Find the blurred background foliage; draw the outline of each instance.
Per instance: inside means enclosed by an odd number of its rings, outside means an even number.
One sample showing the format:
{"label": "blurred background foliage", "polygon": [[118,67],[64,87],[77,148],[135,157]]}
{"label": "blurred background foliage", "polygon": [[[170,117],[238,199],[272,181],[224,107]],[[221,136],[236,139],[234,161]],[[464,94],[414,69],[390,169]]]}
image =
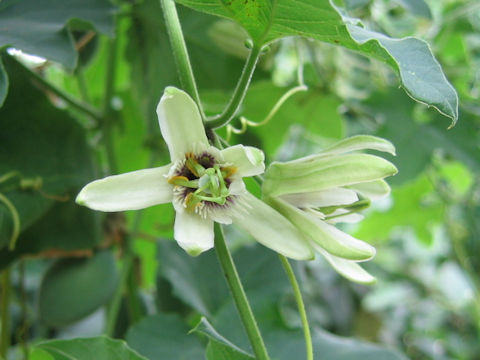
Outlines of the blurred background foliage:
{"label": "blurred background foliage", "polygon": [[[155,108],[165,85],[180,86],[160,8],[157,0],[107,2],[74,0],[68,6],[57,1],[56,12],[46,16],[62,30],[43,44],[19,31],[16,45],[27,53],[51,59],[32,58],[4,46],[2,61],[9,79],[8,95],[0,111],[0,189],[16,206],[22,229],[13,252],[8,248],[15,225],[8,207],[0,204],[0,260],[4,290],[10,279],[11,292],[3,291],[2,339],[11,338],[10,359],[21,358],[30,351],[29,345],[43,339],[66,339],[104,334],[126,339],[129,346],[149,359],[249,359],[217,338],[211,327],[244,350],[249,347],[212,252],[190,259],[172,241],[173,212],[170,205],[159,205],[140,212],[104,215],[77,206],[73,201],[79,189],[89,181],[109,173],[119,173],[167,163],[169,154],[158,130]],[[250,121],[261,122],[285,93],[303,81],[309,89],[292,95],[264,126],[249,127],[242,134],[240,117],[219,132],[232,143],[255,145],[265,150],[267,161],[286,160],[314,153],[336,140],[356,133],[383,136],[397,147],[397,156],[392,159],[400,173],[389,181],[393,188],[391,196],[367,209],[364,222],[346,227],[348,232],[377,246],[377,257],[364,266],[379,279],[377,285],[366,287],[343,280],[321,259],[295,265],[302,284],[319,359],[480,359],[480,102],[480,2],[473,0],[338,0],[348,16],[360,18],[368,28],[395,37],[417,36],[426,40],[460,97],[459,122],[448,131],[449,119],[408,97],[399,86],[398,78],[388,66],[347,49],[303,38],[289,37],[271,44],[259,63],[240,115]],[[277,258],[234,228],[226,228],[246,288],[272,356],[279,359],[303,359],[303,342],[293,297]],[[220,113],[235,85],[247,55],[245,30],[232,22],[177,5],[205,113]],[[27,33],[33,33],[34,1],[23,1]],[[101,336],[88,345],[127,351],[120,344]],[[0,23],[16,16],[9,12],[10,0],[0,2]],[[50,83],[90,110],[90,115],[56,93]],[[50,359],[40,344],[30,357],[34,359]],[[185,335],[202,316],[206,317],[191,335]],[[102,109],[109,115],[102,121],[94,109]],[[112,101],[105,102],[106,92],[113,94]],[[113,90],[105,86],[113,76]],[[380,348],[363,341],[383,344]],[[336,338],[332,334],[359,339]]]}

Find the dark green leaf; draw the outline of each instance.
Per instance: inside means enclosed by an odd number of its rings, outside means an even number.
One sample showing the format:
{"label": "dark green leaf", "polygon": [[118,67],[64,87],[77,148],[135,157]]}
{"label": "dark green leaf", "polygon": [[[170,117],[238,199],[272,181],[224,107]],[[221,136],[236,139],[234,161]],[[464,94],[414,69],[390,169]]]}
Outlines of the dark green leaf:
{"label": "dark green leaf", "polygon": [[210,340],[207,349],[207,360],[253,360],[254,358],[249,354],[242,350],[220,335],[208,321],[206,318],[202,317],[200,321],[192,331],[200,333],[207,336]]}
{"label": "dark green leaf", "polygon": [[41,284],[39,298],[39,314],[43,322],[50,326],[64,326],[79,320],[93,312],[106,303],[112,296],[117,285],[117,272],[113,255],[110,251],[100,251],[90,258],[71,258],[59,260],[52,265],[46,273]]}
{"label": "dark green leaf", "polygon": [[157,314],[144,319],[137,324],[130,328],[127,334],[127,341],[130,346],[148,359],[153,360],[173,359],[178,360],[204,360],[204,351],[199,340],[192,334],[188,334],[189,329],[177,316],[173,315]]}
{"label": "dark green leaf", "polygon": [[[104,336],[92,338],[82,338],[67,340],[59,340],[47,341],[36,345],[30,357],[31,360],[90,360],[94,359],[103,360],[147,360],[147,359],[128,347],[124,341],[118,340],[114,340]],[[46,357],[45,353],[49,354],[52,357]]]}
{"label": "dark green leaf", "polygon": [[[53,204],[59,201],[72,200],[76,194],[76,190],[93,178],[91,154],[86,142],[84,130],[68,113],[53,106],[42,91],[35,87],[25,70],[6,55],[3,59],[11,81],[10,93],[4,105],[0,110],[0,123],[3,129],[0,133],[0,176],[13,175],[10,179],[0,184],[0,190],[15,206],[20,216],[22,230],[26,229],[42,216]],[[9,240],[12,231],[5,226],[0,229],[0,244],[4,247]],[[7,223],[11,223],[11,215],[2,204],[0,210],[7,215]]]}
{"label": "dark green leaf", "polygon": [[228,291],[219,265],[215,257],[215,253],[212,251],[205,253],[198,257],[193,258],[186,254],[175,242],[169,241],[161,241],[159,244],[158,256],[159,268],[159,272],[170,281],[173,287],[173,294],[184,302],[204,315],[209,316],[218,309],[228,296]]}
{"label": "dark green leaf", "polygon": [[427,43],[422,40],[411,37],[402,39],[392,39],[382,34],[376,33],[350,23],[342,17],[330,0],[259,0],[255,1],[233,0],[176,0],[180,3],[195,9],[201,11],[235,20],[246,29],[255,43],[260,46],[277,39],[289,36],[301,36],[313,38],[321,41],[343,46],[380,60],[391,66],[399,75],[403,86],[409,95],[417,101],[433,106],[443,114],[451,118],[454,125],[458,117],[458,100],[456,92],[445,77],[440,66],[433,56]]}
{"label": "dark green leaf", "polygon": [[114,7],[106,0],[71,0],[67,1],[57,0],[5,0],[0,10],[0,48],[8,45],[24,51],[28,53],[46,58],[50,60],[59,62],[65,66],[72,69],[76,66],[77,56],[71,34],[66,25],[71,19],[80,19],[86,21],[94,28],[100,32],[113,36],[113,17]]}
{"label": "dark green leaf", "polygon": [[[353,339],[336,336],[321,330],[316,329],[313,334],[314,350],[322,359],[329,360],[361,360],[365,359],[372,360],[406,360],[405,357],[397,352],[372,344]],[[288,360],[287,356],[282,359]]]}

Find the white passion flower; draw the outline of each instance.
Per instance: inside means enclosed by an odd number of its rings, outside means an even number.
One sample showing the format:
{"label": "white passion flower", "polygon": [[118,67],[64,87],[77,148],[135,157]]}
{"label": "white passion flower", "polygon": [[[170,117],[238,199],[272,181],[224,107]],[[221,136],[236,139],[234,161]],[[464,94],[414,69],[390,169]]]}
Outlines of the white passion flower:
{"label": "white passion flower", "polygon": [[386,140],[377,137],[361,135],[344,139],[318,154],[287,162],[274,162],[267,169],[262,189],[264,200],[291,221],[308,239],[313,249],[325,257],[335,270],[348,279],[361,283],[373,283],[376,279],[358,265],[358,262],[369,260],[375,255],[375,250],[372,246],[349,235],[336,228],[334,224],[338,222],[355,222],[363,217],[356,212],[370,205],[370,200],[388,195],[390,191],[388,184],[382,179],[397,173],[396,167],[388,161],[378,156],[354,152],[362,150],[374,150],[388,152],[395,155],[395,150],[392,144]]}
{"label": "white passion flower", "polygon": [[214,221],[225,224],[235,223],[252,235],[257,241],[279,253],[295,259],[311,259],[314,255],[306,240],[296,228],[278,212],[249,193],[245,188],[242,177],[257,175],[263,173],[265,168],[263,152],[253,147],[237,145],[221,150],[209,145],[197,105],[185,92],[173,87],[167,87],[156,109],[162,135],[168,146],[171,163],[162,167],[140,170],[118,175],[110,176],[87,184],[77,196],[76,202],[92,209],[110,212],[140,209],[159,204],[172,202],[176,212],[174,228],[174,238],[182,248],[193,256],[214,247]]}

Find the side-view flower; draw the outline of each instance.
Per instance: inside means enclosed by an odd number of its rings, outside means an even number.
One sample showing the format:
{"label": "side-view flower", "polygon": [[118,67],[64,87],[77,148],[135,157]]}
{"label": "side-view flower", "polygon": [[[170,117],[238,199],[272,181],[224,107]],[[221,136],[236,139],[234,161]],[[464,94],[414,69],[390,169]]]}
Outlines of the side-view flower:
{"label": "side-view flower", "polygon": [[375,250],[372,246],[349,235],[336,228],[334,224],[338,222],[355,222],[363,217],[356,212],[370,205],[370,200],[389,195],[390,189],[384,178],[396,174],[397,170],[393,164],[383,158],[368,154],[354,152],[364,150],[376,150],[395,154],[395,149],[391,143],[381,138],[361,135],[344,139],[318,154],[287,162],[273,162],[266,171],[262,190],[265,201],[289,219],[305,236],[314,250],[324,256],[337,272],[351,280],[362,283],[373,283],[376,279],[358,265],[358,262],[369,260],[375,255]]}
{"label": "side-view flower", "polygon": [[167,87],[157,107],[157,112],[162,135],[168,146],[171,161],[168,165],[111,176],[87,184],[78,195],[76,202],[92,209],[110,212],[140,209],[159,204],[172,202],[176,212],[174,231],[174,238],[190,255],[197,255],[213,247],[214,243],[213,221],[225,224],[236,223],[250,234],[260,243],[283,255],[296,259],[312,259],[313,253],[310,246],[301,233],[281,214],[248,192],[241,178],[263,173],[265,168],[263,151],[252,147],[238,145],[220,150],[209,144],[197,105],[186,93],[173,87]]}

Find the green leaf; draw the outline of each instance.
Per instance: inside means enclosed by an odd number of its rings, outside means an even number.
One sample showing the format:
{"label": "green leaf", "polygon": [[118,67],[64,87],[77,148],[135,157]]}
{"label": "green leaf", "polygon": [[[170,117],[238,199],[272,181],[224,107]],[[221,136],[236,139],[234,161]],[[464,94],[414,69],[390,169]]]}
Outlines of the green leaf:
{"label": "green leaf", "polygon": [[393,39],[381,34],[370,31],[354,25],[346,25],[351,36],[359,45],[362,52],[371,52],[372,56],[387,63],[398,72],[404,89],[414,100],[432,106],[444,115],[452,119],[452,126],[454,126],[458,118],[458,95],[443,73],[440,65],[433,56],[428,44],[422,40],[411,37],[400,39]]}
{"label": "green leaf", "polygon": [[245,2],[244,0],[177,0],[178,2],[194,9],[234,20],[244,27],[257,45],[261,46],[277,39],[289,36],[303,36],[338,45],[354,50],[387,63],[398,73],[403,86],[409,95],[416,100],[434,107],[444,115],[451,118],[453,126],[458,118],[458,98],[456,93],[445,77],[440,66],[433,56],[427,42],[412,37],[400,39],[392,39],[382,34],[373,32],[352,24],[350,20],[343,19],[336,7],[329,0],[262,0]]}
{"label": "green leaf", "polygon": [[205,360],[203,347],[197,337],[188,333],[189,328],[184,324],[180,318],[175,315],[157,314],[148,317],[131,327],[126,336],[128,344],[134,349],[147,358],[151,360],[169,359],[182,360]]}
{"label": "green leaf", "polygon": [[207,252],[201,256],[193,258],[187,255],[175,242],[169,241],[161,241],[159,244],[158,255],[159,271],[164,277],[170,281],[173,287],[173,294],[184,302],[204,315],[209,316],[217,310],[228,296],[228,290],[226,286],[218,263],[212,251]]}
{"label": "green leaf", "polygon": [[[56,203],[73,199],[77,190],[94,177],[90,150],[87,144],[84,130],[68,113],[53,106],[43,92],[33,86],[28,73],[7,55],[3,59],[11,80],[10,93],[4,105],[0,110],[0,124],[2,128],[0,135],[0,177],[10,174],[10,179],[0,184],[0,190],[15,206],[20,216],[22,231],[28,228]],[[9,240],[11,232],[6,225],[0,229],[0,246],[5,246]],[[11,216],[4,206],[0,205],[0,212],[6,214],[8,224]]]}
{"label": "green leaf", "polygon": [[[225,294],[226,286],[220,279],[221,275],[216,259],[209,251],[196,258],[190,257],[173,242],[162,242],[159,251],[160,273],[169,280],[175,293],[187,304],[192,299],[205,298],[202,303],[207,303],[210,296],[214,296],[218,305],[211,311],[212,315],[209,319],[215,327],[214,330],[203,321],[197,329],[212,338],[209,351],[216,351],[221,346],[220,356],[242,353],[238,349],[249,349],[249,343],[242,327],[235,307],[229,296]],[[301,359],[305,357],[305,344],[301,329],[287,329],[279,309],[280,302],[290,290],[289,284],[276,254],[258,245],[240,249],[234,253],[234,260],[272,359],[283,360]],[[405,360],[402,356],[393,351],[387,350],[379,346],[356,340],[338,337],[314,328],[313,339],[316,354],[327,360],[361,360],[365,359],[386,360]],[[208,289],[205,293],[201,293],[202,285]],[[187,283],[192,290],[187,292]],[[213,346],[213,342],[219,343]],[[233,357],[225,359],[236,359]]]}
{"label": "green leaf", "polygon": [[239,348],[219,334],[209,322],[206,318],[202,317],[200,321],[192,331],[205,335],[210,339],[207,349],[207,360],[253,360],[254,358],[249,354]]}
{"label": "green leaf", "polygon": [[117,286],[118,276],[113,255],[110,251],[100,251],[90,258],[68,258],[57,261],[47,271],[42,281],[39,296],[39,311],[40,317],[45,324],[56,327],[70,324],[90,314],[106,303],[112,296]]}
{"label": "green leaf", "polygon": [[2,31],[0,35],[0,47],[11,46],[31,54],[43,57],[50,60],[58,62],[72,70],[76,65],[77,55],[70,31],[67,25],[72,19],[79,19],[83,20],[100,32],[113,36],[113,17],[114,7],[106,0],[71,0],[67,2],[60,0],[5,0],[0,10],[0,27]]}
{"label": "green leaf", "polygon": [[[43,342],[35,346],[30,358],[32,360],[90,360],[94,359],[103,360],[147,360],[147,359],[128,347],[124,341],[111,339],[105,336],[90,338],[80,338],[68,340],[56,340]],[[49,354],[52,357],[46,357],[45,353]]]}
{"label": "green leaf", "polygon": [[[113,37],[114,30],[113,15],[115,9],[108,0],[71,0],[67,2],[60,0],[4,0],[0,9],[0,49],[10,46],[30,54],[39,56],[60,63],[70,70],[74,69],[77,64],[78,56],[70,29],[70,27],[80,26],[84,28],[91,28]],[[8,91],[8,78],[2,68],[0,59],[0,108]]]}

